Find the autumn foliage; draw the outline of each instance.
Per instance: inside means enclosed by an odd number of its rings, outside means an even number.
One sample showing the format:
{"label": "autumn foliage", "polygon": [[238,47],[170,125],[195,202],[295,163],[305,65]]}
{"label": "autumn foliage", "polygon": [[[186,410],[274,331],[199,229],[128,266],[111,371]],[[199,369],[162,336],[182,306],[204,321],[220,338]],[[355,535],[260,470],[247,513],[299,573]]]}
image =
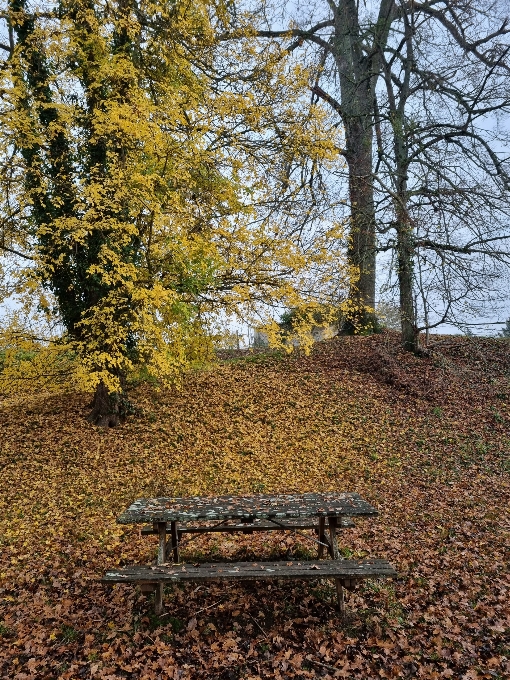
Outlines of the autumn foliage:
{"label": "autumn foliage", "polygon": [[[48,358],[58,350],[76,358],[71,380],[96,391],[92,421],[113,426],[126,415],[125,382],[128,372],[140,367],[167,386],[192,364],[197,346],[207,355],[208,339],[217,316],[256,313],[260,323],[262,304],[292,306],[304,299],[315,301],[346,284],[348,274],[342,249],[343,225],[324,218],[318,221],[314,182],[302,182],[303,167],[326,167],[339,157],[339,135],[318,105],[308,103],[308,71],[277,45],[260,47],[248,30],[234,45],[216,40],[229,16],[229,3],[144,1],[135,7],[124,0],[108,3],[79,0],[51,1],[43,12],[23,0],[13,0],[3,16],[15,45],[1,68],[0,191],[0,303],[14,295],[16,304],[58,321],[60,333],[47,336]],[[0,350],[14,348],[14,369],[0,387],[16,392],[16,353],[24,348],[13,343],[12,324],[1,322]],[[54,373],[48,369],[31,372],[30,378]]]}
{"label": "autumn foliage", "polygon": [[[503,678],[508,676],[509,607],[504,552],[508,536],[510,413],[509,353],[507,340],[434,338],[431,357],[419,359],[400,351],[398,336],[389,333],[368,338],[342,338],[318,344],[310,356],[226,352],[218,366],[188,375],[182,389],[156,392],[144,382],[134,389],[140,412],[119,429],[107,430],[85,423],[86,394],[58,395],[3,400],[0,412],[2,426],[1,461],[0,676],[17,680],[100,678],[165,679],[316,678]],[[272,491],[321,491],[330,489],[356,491],[380,509],[380,518],[358,521],[342,538],[343,555],[388,557],[400,574],[393,583],[368,582],[348,598],[349,620],[342,625],[334,608],[334,590],[328,581],[170,588],[163,617],[154,618],[151,605],[134,586],[117,586],[110,590],[98,582],[106,567],[130,563],[150,563],[155,557],[155,538],[140,538],[138,528],[116,525],[115,517],[136,498],[159,494],[205,494]],[[242,536],[209,535],[189,542],[183,549],[184,560],[315,555],[315,545],[300,535],[273,534]]]}

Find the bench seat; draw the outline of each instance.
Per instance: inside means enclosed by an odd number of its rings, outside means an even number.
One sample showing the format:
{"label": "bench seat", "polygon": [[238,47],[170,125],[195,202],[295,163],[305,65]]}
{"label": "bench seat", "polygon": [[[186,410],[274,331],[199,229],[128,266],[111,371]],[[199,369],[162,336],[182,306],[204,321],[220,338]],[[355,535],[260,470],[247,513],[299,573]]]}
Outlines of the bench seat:
{"label": "bench seat", "polygon": [[160,615],[163,605],[163,588],[165,583],[189,581],[193,582],[259,580],[276,579],[335,579],[340,615],[344,616],[345,610],[343,588],[352,590],[360,580],[367,578],[384,578],[397,576],[396,571],[388,561],[383,559],[367,559],[357,560],[335,559],[333,560],[305,561],[252,562],[188,564],[184,563],[167,563],[154,566],[141,566],[135,565],[107,571],[102,581],[106,583],[138,583],[145,594],[155,591],[155,613]]}
{"label": "bench seat", "polygon": [[188,581],[195,582],[231,580],[259,580],[279,578],[284,579],[308,579],[331,578],[350,581],[368,578],[395,577],[397,573],[390,563],[383,559],[372,559],[352,560],[339,560],[258,562],[216,563],[194,564],[168,564],[153,566],[129,566],[107,571],[102,581],[118,583],[132,582],[142,584]]}

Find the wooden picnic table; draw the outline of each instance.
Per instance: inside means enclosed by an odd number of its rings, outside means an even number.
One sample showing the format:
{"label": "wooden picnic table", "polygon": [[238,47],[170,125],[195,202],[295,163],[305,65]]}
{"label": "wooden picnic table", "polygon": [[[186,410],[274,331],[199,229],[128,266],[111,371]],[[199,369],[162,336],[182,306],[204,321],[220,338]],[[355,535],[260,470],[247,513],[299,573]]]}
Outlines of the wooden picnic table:
{"label": "wooden picnic table", "polygon": [[[322,576],[316,572],[321,570],[324,578],[335,577],[340,611],[344,611],[343,586],[350,587],[360,579],[375,576],[393,576],[397,574],[386,560],[341,560],[337,539],[337,530],[354,526],[351,517],[374,517],[379,513],[372,505],[353,492],[328,492],[320,493],[202,497],[163,497],[137,500],[116,520],[122,524],[143,524],[142,534],[157,534],[159,538],[157,567],[134,566],[108,572],[103,580],[121,582],[134,581],[156,589],[156,611],[161,612],[164,581],[189,580],[221,580],[225,578],[260,579],[272,577],[291,578],[316,578]],[[182,565],[179,560],[179,544],[182,533],[230,532],[277,531],[296,531],[311,528],[317,535],[319,561],[323,556],[325,547],[335,563],[326,568],[323,562],[288,562],[274,563],[272,568],[264,566],[265,562],[199,565]],[[170,555],[174,558],[171,564],[167,561]]]}

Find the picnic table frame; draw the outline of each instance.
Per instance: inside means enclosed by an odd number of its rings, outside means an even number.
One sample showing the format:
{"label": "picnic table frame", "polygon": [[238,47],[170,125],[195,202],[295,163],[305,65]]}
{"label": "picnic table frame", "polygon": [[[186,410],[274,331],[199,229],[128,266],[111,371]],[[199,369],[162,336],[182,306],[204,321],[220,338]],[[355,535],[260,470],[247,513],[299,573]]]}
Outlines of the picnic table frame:
{"label": "picnic table frame", "polygon": [[[180,498],[164,497],[136,500],[116,521],[122,524],[140,523],[145,524],[152,523],[153,530],[143,533],[156,533],[159,537],[158,564],[165,563],[171,549],[175,563],[179,561],[179,523],[203,523],[198,527],[189,528],[185,532],[202,533],[220,531],[232,533],[237,532],[250,533],[255,530],[290,530],[315,528],[315,524],[309,524],[310,520],[318,520],[319,549],[327,547],[325,524],[327,518],[332,542],[331,547],[335,553],[334,559],[338,558],[337,551],[336,530],[341,527],[342,519],[358,516],[371,517],[378,515],[378,511],[355,492],[329,492],[324,493],[230,496]],[[218,522],[213,526],[202,524],[212,521]],[[171,535],[169,544],[167,540],[168,527]],[[233,525],[229,525],[228,521],[238,521]]]}
{"label": "picnic table frame", "polygon": [[[337,538],[337,530],[354,524],[349,520],[354,517],[375,517],[379,512],[369,503],[353,492],[327,492],[320,493],[230,496],[180,498],[176,497],[162,497],[136,500],[118,519],[118,523],[152,525],[142,530],[142,534],[158,534],[157,566],[167,565],[171,553],[174,563],[179,564],[179,546],[181,533],[204,533],[217,531],[251,533],[255,531],[294,531],[298,529],[312,529],[317,533],[318,559],[322,558],[326,547],[333,560],[340,560]],[[343,585],[351,583],[348,579],[335,578],[340,613],[345,612]],[[156,582],[156,611],[161,611],[164,582]]]}

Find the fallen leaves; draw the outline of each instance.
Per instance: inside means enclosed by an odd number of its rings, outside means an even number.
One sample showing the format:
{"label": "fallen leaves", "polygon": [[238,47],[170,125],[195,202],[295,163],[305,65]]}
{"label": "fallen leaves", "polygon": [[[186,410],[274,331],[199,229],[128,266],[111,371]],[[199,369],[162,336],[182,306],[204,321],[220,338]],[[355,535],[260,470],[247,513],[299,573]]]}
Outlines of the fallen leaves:
{"label": "fallen leaves", "polygon": [[[98,678],[206,678],[232,680],[238,678],[502,678],[509,674],[509,584],[506,578],[510,489],[508,478],[509,425],[509,368],[505,342],[450,339],[440,363],[437,354],[421,360],[401,354],[392,335],[370,338],[340,339],[321,344],[309,357],[260,356],[256,363],[239,357],[212,370],[190,375],[182,392],[156,393],[142,385],[134,395],[143,412],[120,429],[105,432],[85,424],[86,399],[80,395],[54,396],[16,404],[11,400],[2,410],[0,501],[1,558],[0,565],[0,675],[18,680]],[[326,581],[283,583],[176,587],[165,595],[165,614],[154,618],[149,602],[133,586],[106,588],[97,581],[107,567],[153,561],[156,539],[140,536],[136,527],[117,526],[115,519],[134,499],[146,496],[328,490],[355,490],[381,510],[379,518],[356,521],[356,528],[342,532],[343,552],[390,559],[400,576],[394,583],[367,582],[347,597],[351,617],[344,626],[336,617],[334,585]],[[317,546],[303,536],[275,533],[234,536],[211,534],[186,543],[182,557],[190,563],[206,558],[246,560],[312,557]],[[380,376],[375,350],[405,377],[390,382]],[[485,363],[470,364],[469,347],[478,362],[481,352]]]}

